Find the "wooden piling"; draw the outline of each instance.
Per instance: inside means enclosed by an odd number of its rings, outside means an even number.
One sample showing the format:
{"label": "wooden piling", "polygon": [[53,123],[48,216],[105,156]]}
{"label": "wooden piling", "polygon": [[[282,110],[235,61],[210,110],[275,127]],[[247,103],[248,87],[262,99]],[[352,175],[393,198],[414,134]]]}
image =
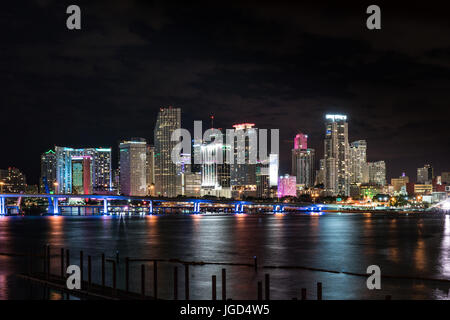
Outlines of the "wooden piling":
{"label": "wooden piling", "polygon": [[301,291],[301,300],[307,300],[307,293],[306,288],[302,288]]}
{"label": "wooden piling", "polygon": [[214,274],[212,277],[212,300],[216,300],[216,277]]}
{"label": "wooden piling", "polygon": [[260,281],[258,281],[257,286],[257,300],[261,301],[262,299],[262,282]]}
{"label": "wooden piling", "polygon": [[317,284],[317,300],[322,300],[322,284],[323,283],[319,282]]}
{"label": "wooden piling", "polygon": [[157,268],[157,262],[155,259],[153,263],[154,267],[153,269],[154,273],[154,280],[153,284],[154,286],[153,291],[154,299],[156,300],[158,296],[158,285]]}
{"label": "wooden piling", "polygon": [[113,288],[115,291],[117,287],[116,284],[116,262],[114,261],[112,261],[113,275]]}
{"label": "wooden piling", "polygon": [[65,277],[64,262],[64,248],[61,248],[60,259],[60,268],[61,278],[64,278]]}
{"label": "wooden piling", "polygon": [[224,267],[222,270],[222,300],[226,300],[226,270]]}
{"label": "wooden piling", "polygon": [[175,265],[174,270],[174,300],[178,300],[178,269]]}
{"label": "wooden piling", "polygon": [[189,300],[189,265],[187,264],[185,264],[185,300]]}
{"label": "wooden piling", "polygon": [[254,256],[254,268],[256,272],[257,270],[257,256]]}
{"label": "wooden piling", "polygon": [[106,254],[102,253],[101,262],[101,270],[102,284],[103,290],[105,287],[105,255]]}
{"label": "wooden piling", "polygon": [[270,278],[269,274],[265,274],[265,300],[270,300]]}
{"label": "wooden piling", "polygon": [[80,276],[81,284],[83,283],[84,277],[83,278],[84,274],[84,263],[83,259],[84,260],[83,252],[81,249],[80,254],[80,266],[79,264],[80,270]]}
{"label": "wooden piling", "polygon": [[47,263],[47,279],[49,279],[51,271],[51,256],[50,245],[47,245],[46,249]]}
{"label": "wooden piling", "polygon": [[141,266],[141,292],[142,296],[145,296],[145,266],[143,263]]}
{"label": "wooden piling", "polygon": [[92,284],[92,268],[91,257],[92,256],[88,255],[88,285],[91,286]]}
{"label": "wooden piling", "polygon": [[129,292],[129,257],[126,257],[125,260],[125,282],[126,292]]}
{"label": "wooden piling", "polygon": [[66,251],[66,266],[67,268],[70,264],[70,251],[68,248]]}

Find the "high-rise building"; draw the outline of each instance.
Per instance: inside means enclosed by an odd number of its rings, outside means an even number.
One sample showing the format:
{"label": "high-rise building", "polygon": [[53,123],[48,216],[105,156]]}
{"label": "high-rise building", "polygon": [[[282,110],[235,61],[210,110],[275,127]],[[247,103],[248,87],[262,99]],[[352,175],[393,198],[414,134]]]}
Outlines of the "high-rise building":
{"label": "high-rise building", "polygon": [[50,193],[55,193],[56,173],[56,155],[53,150],[49,150],[41,155],[41,170],[40,181],[39,185],[41,193],[46,193],[46,190],[44,181],[45,179]]}
{"label": "high-rise building", "polygon": [[120,158],[120,193],[124,195],[133,196],[147,196],[147,184],[146,180],[147,174],[147,147],[146,140],[142,138],[133,138],[130,140],[123,141],[119,144]]}
{"label": "high-rise building", "polygon": [[315,184],[318,185],[322,184],[323,186],[325,183],[325,159],[320,159],[319,164],[319,168],[316,172],[316,175]]}
{"label": "high-rise building", "polygon": [[376,162],[370,162],[368,163],[369,173],[369,183],[374,184],[380,186],[385,186],[386,182],[386,165],[384,161],[378,161]]}
{"label": "high-rise building", "polygon": [[[233,162],[230,166],[231,185],[233,198],[240,198],[243,196],[256,196],[256,177],[257,155],[257,128],[254,128],[254,123],[242,123],[233,125],[234,131],[234,150],[232,150]],[[251,154],[255,155],[255,159],[251,159]],[[243,145],[239,145],[240,142]]]}
{"label": "high-rise building", "polygon": [[215,143],[210,143],[201,145],[202,173],[202,196],[207,195],[219,197],[231,198],[231,185],[230,164],[225,161],[219,162],[218,160],[220,157],[219,153],[222,153],[222,159],[226,159],[226,153],[230,151],[230,146],[225,144]]}
{"label": "high-rise building", "polygon": [[367,157],[367,144],[365,140],[357,140],[359,141],[352,142],[350,146],[350,176],[351,174],[350,183],[357,183],[364,184],[369,182],[368,172]]}
{"label": "high-rise building", "polygon": [[72,194],[92,194],[92,165],[93,161],[91,156],[74,156],[70,159],[72,159]]}
{"label": "high-rise building", "polygon": [[155,164],[154,166],[155,158],[155,151],[153,146],[149,145],[147,145],[146,164],[146,173],[147,191],[147,195],[151,196],[155,196],[156,195],[155,184]]}
{"label": "high-rise building", "polygon": [[191,173],[187,173],[184,175],[185,181],[184,196],[189,197],[201,197],[201,193],[202,175],[200,172],[189,172]]}
{"label": "high-rise building", "polygon": [[427,164],[424,167],[420,168],[417,169],[417,183],[420,184],[431,184],[434,177],[433,171],[433,167],[431,165]]}
{"label": "high-rise building", "polygon": [[27,187],[25,174],[18,169],[10,166],[7,170],[0,170],[0,180],[1,184],[0,189],[0,193],[25,193]]}
{"label": "high-rise building", "polygon": [[270,187],[277,187],[278,185],[279,164],[279,155],[277,154],[270,154],[269,157],[269,181]]}
{"label": "high-rise building", "polygon": [[296,135],[294,142],[294,149],[292,149],[292,175],[296,176],[296,180],[297,184],[307,188],[314,186],[314,177],[315,149],[307,149],[307,140],[308,136],[302,133]]}
{"label": "high-rise building", "polygon": [[270,185],[269,172],[270,172],[269,165],[269,160],[259,162],[256,168],[256,181],[257,191],[256,196],[261,199],[270,198],[270,189],[271,189]]}
{"label": "high-rise building", "polygon": [[442,184],[445,184],[450,185],[450,172],[442,172],[441,177]]}
{"label": "high-rise building", "polygon": [[394,192],[399,192],[403,189],[401,188],[406,188],[406,187],[409,182],[409,177],[404,173],[398,178],[392,178],[391,180],[391,184],[393,187]]}
{"label": "high-rise building", "polygon": [[334,195],[341,195],[345,196],[349,195],[350,170],[349,165],[349,152],[347,116],[343,115],[336,115],[326,114],[326,135],[324,143],[325,175],[325,190]]}
{"label": "high-rise building", "polygon": [[288,196],[296,197],[297,196],[296,191],[297,193],[296,182],[296,178],[295,176],[291,176],[286,174],[287,175],[281,176],[279,177],[278,186],[278,198],[280,198]]}
{"label": "high-rise building", "polygon": [[176,130],[181,128],[181,109],[172,107],[171,106],[166,108],[161,108],[158,114],[156,125],[154,131],[155,153],[155,183],[157,194],[166,197],[175,197],[177,194],[177,164],[172,161],[171,153],[178,142],[176,141],[171,141],[172,133]]}
{"label": "high-rise building", "polygon": [[112,186],[111,148],[80,148],[76,149],[67,147],[59,147],[55,147],[56,165],[56,171],[57,193],[62,194],[69,194],[73,193],[72,158],[87,157],[91,157],[91,176],[92,192],[111,192]]}

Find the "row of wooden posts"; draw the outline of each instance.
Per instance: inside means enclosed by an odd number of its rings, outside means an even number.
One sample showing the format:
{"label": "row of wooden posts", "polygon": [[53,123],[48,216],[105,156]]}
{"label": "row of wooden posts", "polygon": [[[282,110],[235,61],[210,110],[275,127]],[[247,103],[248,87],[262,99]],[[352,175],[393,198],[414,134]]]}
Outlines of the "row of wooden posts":
{"label": "row of wooden posts", "polygon": [[[116,266],[119,262],[119,253],[116,254],[116,259],[107,259],[104,253],[101,254],[101,288],[105,291],[108,289],[113,289],[113,294],[117,292],[117,275]],[[130,294],[130,269],[129,267],[131,262],[153,262],[153,299],[158,299],[158,260],[154,259],[132,259],[125,257],[125,292]],[[80,250],[79,263],[82,288],[88,291],[93,286],[92,277],[92,258],[89,254],[87,257],[87,287],[85,286],[84,267],[84,253]],[[65,266],[70,266],[70,249],[60,248],[60,277],[62,280],[66,279],[66,271]],[[48,282],[51,278],[51,247],[46,245],[44,255],[44,276]],[[185,278],[184,285],[184,291],[185,300],[190,300],[189,263],[184,263]],[[173,300],[179,300],[178,285],[178,267],[175,266],[173,272]],[[146,281],[145,264],[141,264],[141,289],[140,295],[146,299]],[[227,300],[226,268],[222,268],[221,273],[222,290],[221,295],[222,300]],[[266,272],[264,280],[264,300],[270,300],[270,275]],[[112,270],[112,287],[106,287],[106,264],[111,262]],[[212,291],[211,300],[217,300],[217,279],[216,275],[212,275],[211,279]],[[263,281],[257,281],[257,300],[263,300]],[[317,300],[322,300],[322,282],[317,282]],[[301,288],[301,299],[306,301],[307,297],[306,288]],[[29,274],[33,274],[32,257],[30,253],[29,268]],[[257,269],[257,260],[254,256],[254,264],[255,272]],[[297,301],[297,298],[292,299]]]}

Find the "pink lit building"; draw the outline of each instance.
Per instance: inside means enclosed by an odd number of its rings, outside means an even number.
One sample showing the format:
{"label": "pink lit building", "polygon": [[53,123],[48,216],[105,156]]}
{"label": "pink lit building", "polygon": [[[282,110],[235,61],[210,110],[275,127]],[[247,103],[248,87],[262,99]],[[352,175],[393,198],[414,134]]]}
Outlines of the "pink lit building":
{"label": "pink lit building", "polygon": [[294,149],[296,150],[300,149],[301,150],[306,150],[307,148],[307,141],[308,137],[307,135],[300,132],[295,136],[294,143]]}
{"label": "pink lit building", "polygon": [[280,176],[278,182],[278,198],[280,198],[288,196],[296,197],[296,176],[284,175],[285,176]]}

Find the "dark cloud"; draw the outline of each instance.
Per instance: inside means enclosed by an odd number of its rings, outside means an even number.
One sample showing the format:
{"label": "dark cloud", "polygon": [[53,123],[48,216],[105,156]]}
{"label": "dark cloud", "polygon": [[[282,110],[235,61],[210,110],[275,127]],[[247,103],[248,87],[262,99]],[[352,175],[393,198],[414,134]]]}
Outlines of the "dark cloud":
{"label": "dark cloud", "polygon": [[3,4],[0,22],[2,34],[0,70],[2,130],[7,137],[3,142],[7,154],[0,158],[0,167],[17,166],[25,171],[32,182],[36,182],[39,172],[39,154],[54,145],[93,146],[116,146],[118,139],[141,135],[151,141],[158,108],[170,104],[182,107],[184,127],[191,128],[193,120],[207,120],[212,112],[216,117],[216,126],[227,128],[236,122],[251,121],[261,128],[281,128],[282,171],[290,171],[290,152],[292,136],[299,130],[309,133],[311,146],[316,148],[319,156],[323,153],[324,113],[340,111],[349,115],[350,140],[367,139],[370,160],[387,160],[388,174],[395,177],[403,171],[414,177],[416,167],[429,162],[436,166],[436,171],[449,170],[450,140],[448,129],[450,86],[450,27],[446,7],[439,3],[416,4],[407,2],[382,4],[382,30],[368,31],[365,27],[365,9],[370,3],[359,2],[307,4],[256,2],[214,2],[178,3],[163,1],[79,1],[82,11],[82,31],[68,31],[65,27],[67,1],[41,1]]}

